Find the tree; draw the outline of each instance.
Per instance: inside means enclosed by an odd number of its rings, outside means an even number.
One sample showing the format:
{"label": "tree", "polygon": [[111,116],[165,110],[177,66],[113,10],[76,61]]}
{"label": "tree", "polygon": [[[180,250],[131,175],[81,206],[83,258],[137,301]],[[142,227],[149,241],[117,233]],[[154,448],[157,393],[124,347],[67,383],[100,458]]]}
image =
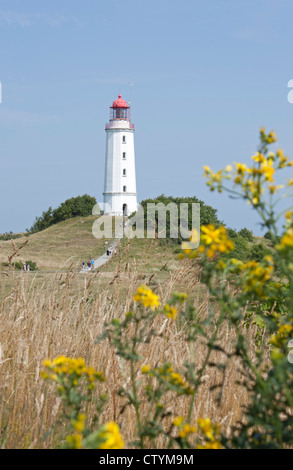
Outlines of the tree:
{"label": "tree", "polygon": [[53,210],[51,207],[46,211],[42,213],[42,216],[36,218],[35,222],[31,228],[26,230],[31,233],[35,233],[44,230],[50,226],[59,222],[75,217],[80,216],[84,217],[88,216],[92,214],[92,210],[96,202],[95,198],[86,194],[84,195],[71,198],[60,204],[58,208]]}
{"label": "tree", "polygon": [[[206,204],[202,201],[195,197],[178,197],[166,196],[163,194],[153,199],[148,199],[144,200],[140,203],[144,210],[145,227],[146,227],[147,217],[147,204],[155,204],[162,203],[166,206],[171,203],[175,204],[178,208],[178,226],[179,228],[180,210],[180,204],[188,204],[188,227],[190,231],[192,228],[192,203],[200,203],[200,225],[213,224],[217,226],[221,223],[217,216],[217,210]],[[167,211],[166,218],[166,237],[165,241],[177,244],[182,242],[183,240],[179,230],[178,238],[170,238],[170,215]],[[158,230],[158,215],[156,212],[155,218]]]}
{"label": "tree", "polygon": [[252,231],[251,231],[246,228],[242,228],[242,229],[238,231],[239,235],[246,239],[250,242],[253,242],[254,238],[253,240],[253,235]]}

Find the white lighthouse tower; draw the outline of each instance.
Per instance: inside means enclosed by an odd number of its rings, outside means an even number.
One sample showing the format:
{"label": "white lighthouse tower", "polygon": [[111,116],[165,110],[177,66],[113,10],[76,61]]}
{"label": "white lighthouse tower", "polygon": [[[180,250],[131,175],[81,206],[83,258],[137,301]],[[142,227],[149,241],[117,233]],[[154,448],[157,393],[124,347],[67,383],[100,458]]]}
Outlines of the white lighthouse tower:
{"label": "white lighthouse tower", "polygon": [[130,120],[130,108],[125,100],[124,101],[119,93],[118,98],[115,100],[110,108],[110,121],[106,125],[106,154],[104,196],[104,208],[105,214],[118,216],[129,215],[137,210],[136,176],[135,171],[134,132],[134,125]]}

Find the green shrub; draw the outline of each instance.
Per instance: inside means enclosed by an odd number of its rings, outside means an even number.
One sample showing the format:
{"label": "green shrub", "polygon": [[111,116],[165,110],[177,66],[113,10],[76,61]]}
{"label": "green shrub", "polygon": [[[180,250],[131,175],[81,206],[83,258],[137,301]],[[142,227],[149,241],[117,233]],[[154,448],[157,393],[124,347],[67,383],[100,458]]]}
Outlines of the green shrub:
{"label": "green shrub", "polygon": [[42,213],[42,216],[36,218],[35,222],[31,228],[26,230],[31,233],[35,233],[44,230],[50,226],[62,221],[75,217],[79,216],[86,217],[92,214],[92,210],[96,202],[95,198],[85,194],[86,195],[71,198],[60,204],[58,208],[53,210],[52,207]]}
{"label": "green shrub", "polygon": [[230,253],[225,256],[227,258],[236,258],[241,260],[242,261],[246,261],[251,258],[250,257],[250,248],[247,239],[240,235],[236,230],[229,228],[228,227],[227,232],[227,233],[230,238],[234,243],[235,247],[233,252]]}
{"label": "green shrub", "polygon": [[8,234],[7,232],[5,233],[0,235],[0,241],[5,241],[13,239],[21,238],[24,235],[20,234],[12,234],[14,233],[10,231]]}
{"label": "green shrub", "polygon": [[251,259],[252,259],[258,262],[262,261],[266,255],[271,255],[272,253],[272,251],[266,247],[263,243],[258,243],[260,244],[254,244],[252,248],[251,249]]}
{"label": "green shrub", "polygon": [[[37,263],[33,261],[29,260],[28,260],[26,261],[25,262],[26,266],[30,265],[30,271],[35,271],[39,268],[37,268]],[[17,261],[13,263],[12,262],[12,266],[17,270],[22,270],[23,268],[24,263],[20,262],[21,261]]]}
{"label": "green shrub", "polygon": [[253,242],[254,238],[253,240],[253,235],[252,231],[251,231],[246,228],[242,228],[242,229],[238,231],[239,235],[246,239],[250,242]]}
{"label": "green shrub", "polygon": [[[218,226],[222,222],[218,219],[217,214],[217,210],[210,206],[206,204],[195,196],[193,197],[180,197],[166,196],[163,194],[153,199],[148,199],[144,200],[140,203],[144,210],[145,228],[147,225],[147,204],[155,204],[162,203],[166,206],[171,203],[176,204],[178,208],[178,227],[179,229],[180,212],[180,204],[188,204],[188,227],[190,231],[192,227],[192,203],[200,203],[200,225],[207,224],[214,224]],[[178,229],[178,238],[170,238],[170,215],[167,211],[166,218],[166,239],[160,239],[161,243],[164,244],[168,243],[179,244],[183,241],[180,231]],[[158,213],[155,214],[155,220],[157,225],[156,229],[158,233]]]}

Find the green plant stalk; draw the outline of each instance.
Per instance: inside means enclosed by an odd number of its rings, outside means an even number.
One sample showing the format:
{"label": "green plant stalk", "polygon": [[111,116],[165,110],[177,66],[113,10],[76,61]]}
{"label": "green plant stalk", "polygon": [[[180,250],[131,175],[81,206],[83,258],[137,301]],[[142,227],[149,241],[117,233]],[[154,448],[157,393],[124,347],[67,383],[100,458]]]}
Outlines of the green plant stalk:
{"label": "green plant stalk", "polygon": [[[133,404],[135,408],[136,415],[138,428],[138,432],[141,433],[142,427],[140,413],[139,404],[137,394],[137,390],[135,376],[135,367],[133,359],[131,359],[131,378],[132,388],[133,400]],[[137,342],[136,343],[138,328],[138,323],[140,322],[136,322],[135,327],[135,332],[132,345],[132,353],[136,352],[135,351],[136,346]],[[142,450],[144,447],[143,437],[144,436],[140,435],[140,446]]]}
{"label": "green plant stalk", "polygon": [[[191,396],[189,407],[188,415],[187,419],[188,423],[190,423],[191,417],[192,412],[196,396],[200,383],[203,374],[207,366],[213,347],[211,346],[210,345],[203,365],[199,373],[198,378],[198,384],[195,388]],[[223,316],[220,314],[216,325],[216,329],[212,337],[212,339],[211,343],[213,344],[216,339],[220,325],[222,321]],[[193,341],[190,342],[193,343]]]}

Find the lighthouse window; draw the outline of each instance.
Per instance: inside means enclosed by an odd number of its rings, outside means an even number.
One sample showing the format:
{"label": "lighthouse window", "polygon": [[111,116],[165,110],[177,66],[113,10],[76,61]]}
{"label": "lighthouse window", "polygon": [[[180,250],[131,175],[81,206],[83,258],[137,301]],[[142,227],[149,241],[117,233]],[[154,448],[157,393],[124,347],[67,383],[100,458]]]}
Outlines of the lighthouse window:
{"label": "lighthouse window", "polygon": [[126,186],[123,186],[123,192],[126,192]]}
{"label": "lighthouse window", "polygon": [[126,136],[123,136],[122,138],[122,142],[125,143],[126,143]]}
{"label": "lighthouse window", "polygon": [[123,159],[126,159],[126,152],[123,152]]}
{"label": "lighthouse window", "polygon": [[126,169],[123,169],[123,176],[126,176]]}

